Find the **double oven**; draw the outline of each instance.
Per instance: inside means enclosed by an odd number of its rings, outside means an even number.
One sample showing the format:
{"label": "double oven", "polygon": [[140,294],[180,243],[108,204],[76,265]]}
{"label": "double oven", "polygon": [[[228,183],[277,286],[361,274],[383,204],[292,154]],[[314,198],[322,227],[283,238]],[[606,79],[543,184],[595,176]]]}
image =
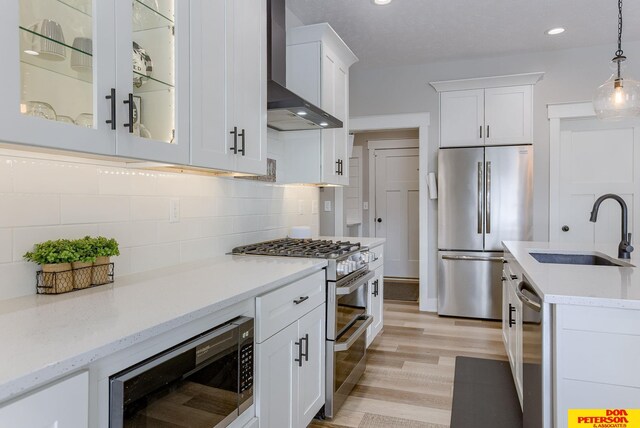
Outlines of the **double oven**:
{"label": "double oven", "polygon": [[[360,264],[359,268],[341,277],[339,269],[333,269],[333,264],[330,260],[327,272],[327,317],[326,340],[326,401],[323,415],[332,419],[344,402],[366,369],[366,332],[368,327],[373,321],[373,316],[368,314],[367,302],[369,281],[374,278],[374,272],[370,271],[366,262],[368,255],[359,252],[348,257],[356,260],[356,266]],[[353,260],[347,262],[353,264]]]}

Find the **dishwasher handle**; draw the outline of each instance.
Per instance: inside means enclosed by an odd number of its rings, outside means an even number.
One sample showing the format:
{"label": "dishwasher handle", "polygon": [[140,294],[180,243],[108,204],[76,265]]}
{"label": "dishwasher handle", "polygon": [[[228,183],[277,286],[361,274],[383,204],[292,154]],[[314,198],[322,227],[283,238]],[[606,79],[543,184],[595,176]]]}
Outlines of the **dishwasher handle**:
{"label": "dishwasher handle", "polygon": [[[535,290],[530,284],[523,280],[517,285],[516,290],[516,294],[523,304],[527,306],[537,312],[541,312],[542,308],[542,300],[538,294]],[[539,301],[534,300],[523,293],[523,291],[527,291],[537,297]]]}

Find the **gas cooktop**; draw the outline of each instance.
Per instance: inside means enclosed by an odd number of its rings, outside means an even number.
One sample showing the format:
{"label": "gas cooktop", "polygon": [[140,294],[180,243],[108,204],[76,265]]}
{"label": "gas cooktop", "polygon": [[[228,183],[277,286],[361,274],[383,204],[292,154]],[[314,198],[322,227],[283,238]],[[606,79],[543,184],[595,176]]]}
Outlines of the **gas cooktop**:
{"label": "gas cooktop", "polygon": [[335,259],[360,250],[360,244],[340,241],[323,240],[285,238],[237,247],[232,250],[232,254],[258,255],[300,257],[316,258]]}

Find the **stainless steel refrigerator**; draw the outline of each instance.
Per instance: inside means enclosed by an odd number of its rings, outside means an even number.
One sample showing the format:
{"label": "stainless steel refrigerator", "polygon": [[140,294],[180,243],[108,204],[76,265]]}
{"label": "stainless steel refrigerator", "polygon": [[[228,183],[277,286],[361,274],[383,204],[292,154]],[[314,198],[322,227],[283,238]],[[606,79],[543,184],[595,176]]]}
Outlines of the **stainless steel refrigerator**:
{"label": "stainless steel refrigerator", "polygon": [[533,146],[514,146],[453,148],[439,149],[438,164],[438,314],[444,315],[491,319],[501,319],[502,289],[502,240],[532,240],[532,210]]}

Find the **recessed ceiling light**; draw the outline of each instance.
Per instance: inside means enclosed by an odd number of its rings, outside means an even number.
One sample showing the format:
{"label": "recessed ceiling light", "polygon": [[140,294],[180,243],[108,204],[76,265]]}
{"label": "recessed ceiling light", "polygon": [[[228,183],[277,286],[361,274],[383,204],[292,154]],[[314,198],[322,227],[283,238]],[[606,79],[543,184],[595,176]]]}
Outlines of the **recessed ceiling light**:
{"label": "recessed ceiling light", "polygon": [[328,123],[326,122],[321,122],[319,125],[323,127],[329,126],[328,125]]}
{"label": "recessed ceiling light", "polygon": [[299,116],[306,116],[307,114],[307,112],[305,111],[298,111],[296,114]]}
{"label": "recessed ceiling light", "polygon": [[389,4],[392,0],[372,0],[372,3],[376,5],[385,5]]}
{"label": "recessed ceiling light", "polygon": [[36,51],[32,50],[24,50],[24,53],[29,54],[27,55],[37,56],[40,54]]}
{"label": "recessed ceiling light", "polygon": [[547,30],[545,33],[548,35],[557,35],[562,33],[565,32],[565,28],[561,27],[558,27]]}

